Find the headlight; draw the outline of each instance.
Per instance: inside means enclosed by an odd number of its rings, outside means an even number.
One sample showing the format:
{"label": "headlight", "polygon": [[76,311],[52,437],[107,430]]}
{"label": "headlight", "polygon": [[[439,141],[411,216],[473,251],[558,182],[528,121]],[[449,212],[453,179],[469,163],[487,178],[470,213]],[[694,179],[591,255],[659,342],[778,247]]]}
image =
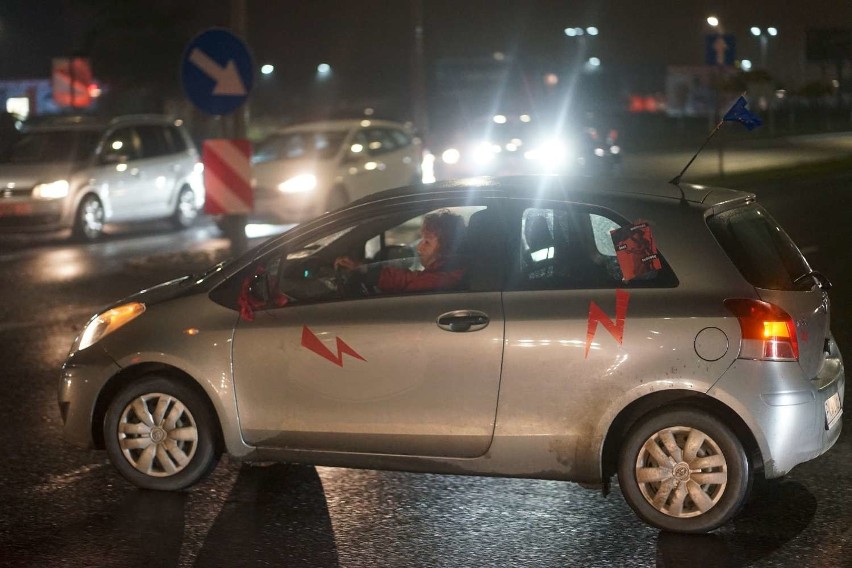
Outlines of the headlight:
{"label": "headlight", "polygon": [[444,163],[451,165],[458,163],[460,159],[460,154],[458,150],[454,148],[449,148],[441,154],[441,158]]}
{"label": "headlight", "polygon": [[303,193],[311,191],[315,189],[317,185],[317,177],[311,174],[301,174],[294,177],[290,178],[278,185],[279,191],[286,193]]}
{"label": "headlight", "polygon": [[92,345],[107,335],[115,331],[131,321],[143,313],[146,309],[144,304],[136,302],[126,304],[122,305],[97,315],[90,320],[79,337],[79,343],[72,350],[72,352],[82,350]]}
{"label": "headlight", "polygon": [[62,179],[47,183],[45,183],[36,185],[33,190],[33,197],[37,199],[51,200],[52,199],[60,199],[66,197],[69,193],[69,181]]}

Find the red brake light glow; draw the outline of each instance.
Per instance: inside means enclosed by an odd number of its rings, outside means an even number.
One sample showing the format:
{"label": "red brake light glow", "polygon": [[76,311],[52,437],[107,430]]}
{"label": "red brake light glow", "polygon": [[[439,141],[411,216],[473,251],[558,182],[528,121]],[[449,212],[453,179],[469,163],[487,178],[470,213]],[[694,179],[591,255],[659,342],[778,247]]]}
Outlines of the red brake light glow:
{"label": "red brake light glow", "polygon": [[748,299],[729,299],[724,302],[726,307],[738,318],[742,333],[742,343],[740,351],[740,358],[776,361],[798,361],[799,349],[795,324],[791,316],[778,306],[763,301]]}

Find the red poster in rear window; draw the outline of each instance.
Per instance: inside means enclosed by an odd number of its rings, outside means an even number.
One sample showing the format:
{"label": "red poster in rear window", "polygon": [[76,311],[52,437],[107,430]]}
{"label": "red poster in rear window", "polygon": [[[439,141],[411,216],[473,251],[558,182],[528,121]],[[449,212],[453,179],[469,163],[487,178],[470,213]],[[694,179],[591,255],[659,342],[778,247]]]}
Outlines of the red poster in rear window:
{"label": "red poster in rear window", "polygon": [[647,221],[638,221],[632,225],[612,230],[611,235],[615,249],[618,262],[625,282],[637,279],[644,279],[653,277],[662,267],[652,232]]}

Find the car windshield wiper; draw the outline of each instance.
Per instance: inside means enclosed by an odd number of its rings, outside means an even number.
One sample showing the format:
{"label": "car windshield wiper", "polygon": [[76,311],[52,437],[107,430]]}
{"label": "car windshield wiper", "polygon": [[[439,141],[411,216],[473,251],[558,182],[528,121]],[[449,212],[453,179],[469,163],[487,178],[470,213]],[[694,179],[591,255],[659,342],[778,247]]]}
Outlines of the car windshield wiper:
{"label": "car windshield wiper", "polygon": [[818,271],[814,270],[811,270],[806,273],[800,276],[793,280],[793,284],[797,285],[802,282],[806,279],[810,277],[814,278],[821,289],[827,291],[831,289],[832,285],[829,279],[824,275]]}

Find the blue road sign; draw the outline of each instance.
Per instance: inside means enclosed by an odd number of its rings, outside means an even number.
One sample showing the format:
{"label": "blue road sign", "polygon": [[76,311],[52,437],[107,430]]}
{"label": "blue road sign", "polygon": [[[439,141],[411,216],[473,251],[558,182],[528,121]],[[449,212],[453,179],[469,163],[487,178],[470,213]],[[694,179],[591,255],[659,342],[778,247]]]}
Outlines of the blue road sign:
{"label": "blue road sign", "polygon": [[726,66],[733,66],[736,58],[736,45],[735,36],[731,34],[709,34],[705,36],[705,60],[707,65]]}
{"label": "blue road sign", "polygon": [[254,63],[249,49],[241,39],[226,29],[208,29],[195,37],[188,45],[182,58],[181,73],[182,84],[186,94],[193,104],[201,110],[212,115],[223,115],[231,113],[244,103],[253,85],[254,77]]}

